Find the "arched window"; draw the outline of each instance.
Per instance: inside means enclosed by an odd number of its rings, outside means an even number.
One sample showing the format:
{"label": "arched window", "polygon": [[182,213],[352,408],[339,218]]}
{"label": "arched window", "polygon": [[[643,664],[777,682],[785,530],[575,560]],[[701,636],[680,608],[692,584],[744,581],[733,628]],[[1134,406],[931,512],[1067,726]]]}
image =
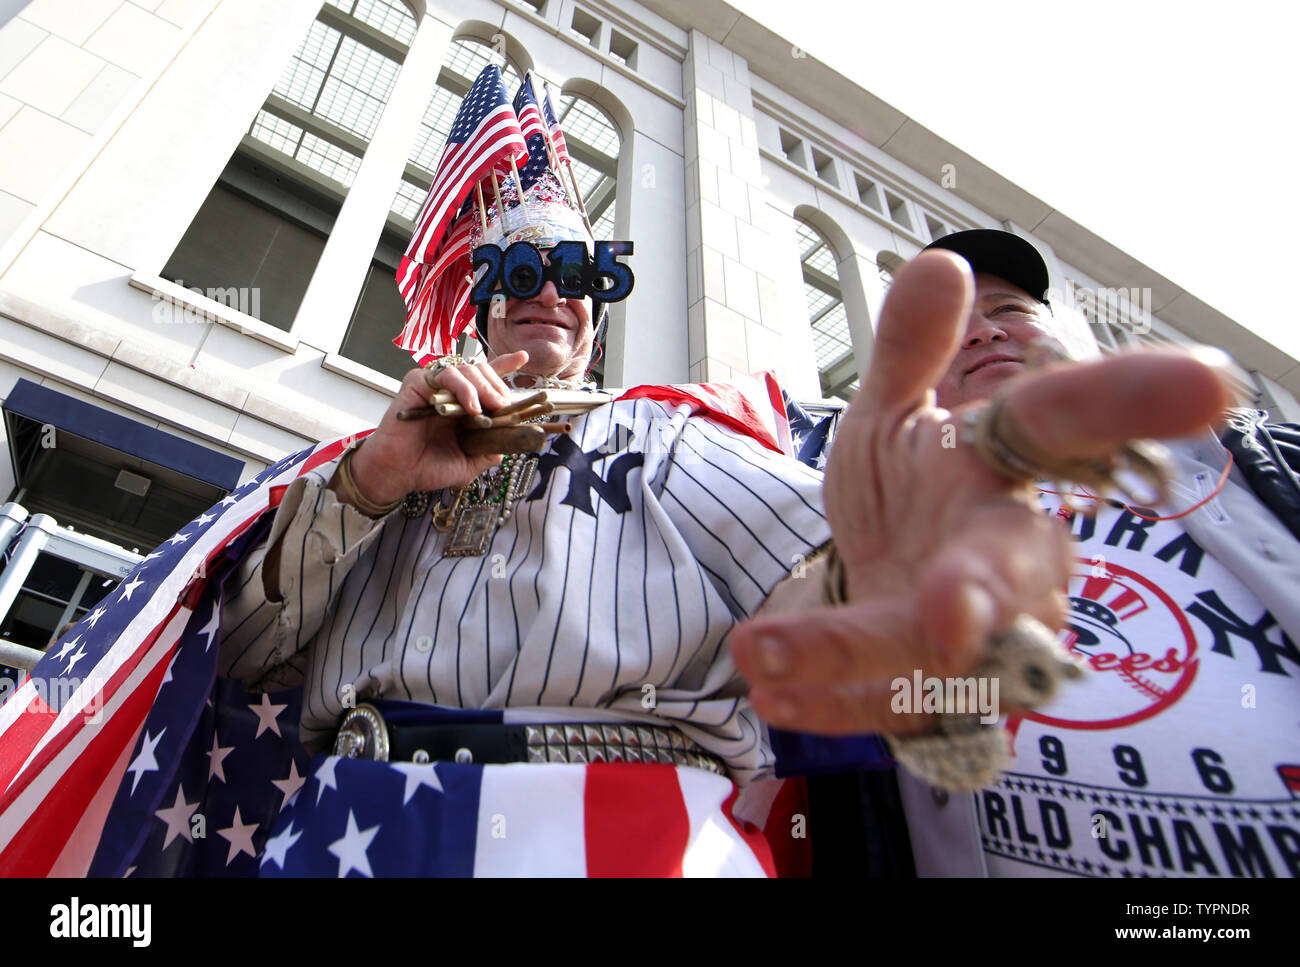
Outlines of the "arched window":
{"label": "arched window", "polygon": [[858,388],[857,370],[835,255],[826,239],[806,222],[795,220],[806,301],[813,333],[814,350],[824,396],[849,400]]}
{"label": "arched window", "polygon": [[573,169],[577,184],[592,224],[594,237],[598,240],[614,238],[618,159],[622,142],[617,129],[607,115],[590,100],[567,94],[556,107],[559,122],[573,160]]}
{"label": "arched window", "polygon": [[418,25],[409,8],[397,0],[327,0],[162,272],[164,276],[210,291],[258,291],[261,321],[289,330],[339,210],[357,172]]}

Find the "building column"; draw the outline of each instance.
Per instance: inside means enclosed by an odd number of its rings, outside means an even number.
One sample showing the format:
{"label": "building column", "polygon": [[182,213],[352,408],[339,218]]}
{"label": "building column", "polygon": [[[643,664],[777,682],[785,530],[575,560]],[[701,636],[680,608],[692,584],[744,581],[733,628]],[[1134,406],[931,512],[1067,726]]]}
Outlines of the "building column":
{"label": "building column", "polygon": [[691,381],[711,381],[773,368],[784,381],[796,374],[788,364],[787,313],[778,295],[779,249],[769,233],[768,201],[763,185],[748,67],[745,60],[699,31],[692,30],[684,66],[688,321]]}
{"label": "building column", "polygon": [[[327,353],[339,352],[357,299],[374,256],[375,247],[383,229],[417,129],[426,108],[452,36],[452,27],[433,17],[425,17],[414,38],[353,183],[348,192],[294,320],[292,332],[301,342]],[[394,336],[401,327],[401,319],[394,323]]]}
{"label": "building column", "polygon": [[837,266],[851,341],[860,377],[864,377],[871,360],[874,348],[875,327],[878,326],[887,288],[874,257],[869,258],[855,252],[838,262]]}

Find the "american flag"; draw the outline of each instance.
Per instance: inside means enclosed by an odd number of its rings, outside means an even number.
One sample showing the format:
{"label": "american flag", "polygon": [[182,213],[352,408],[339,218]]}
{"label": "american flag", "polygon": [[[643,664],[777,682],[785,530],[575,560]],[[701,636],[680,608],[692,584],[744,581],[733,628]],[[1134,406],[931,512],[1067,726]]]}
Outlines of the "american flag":
{"label": "american flag", "polygon": [[[110,595],[49,651],[0,709],[0,876],[120,874],[160,819],[168,825],[159,840],[193,839],[191,799],[200,791],[192,773],[195,749],[221,707],[208,705],[215,681],[221,582],[233,561],[265,531],[289,484],[300,475],[339,456],[354,437],[322,444],[279,461],[185,526],[141,562]],[[253,832],[249,807],[236,802],[227,816],[225,804],[204,813],[211,842],[232,858]],[[237,709],[244,717],[261,715],[271,728],[269,711],[251,712],[248,707]],[[213,742],[210,764],[223,747]],[[180,798],[163,799],[181,786]]]}
{"label": "american flag", "polygon": [[542,97],[542,108],[546,123],[551,133],[551,139],[555,149],[558,161],[565,164],[571,163],[571,159],[566,142],[550,100],[549,91],[544,90]]}
{"label": "american flag", "polygon": [[534,135],[548,136],[547,126],[543,121],[532,86],[531,77],[531,72],[527,72],[513,101],[513,107],[519,119],[523,135],[527,140]]}
{"label": "american flag", "polygon": [[[468,219],[473,217],[472,209],[464,206],[475,185],[495,170],[508,170],[511,162],[525,160],[528,148],[498,68],[490,64],[480,73],[461,104],[410,243],[397,271],[397,284],[407,307],[407,321],[395,344],[417,356],[451,354],[456,339],[473,313],[468,311],[468,289],[462,276],[468,275]],[[464,221],[464,242],[456,241],[454,228]],[[464,301],[458,304],[454,296],[459,286],[466,288]],[[455,276],[451,281],[442,277],[448,274]]]}

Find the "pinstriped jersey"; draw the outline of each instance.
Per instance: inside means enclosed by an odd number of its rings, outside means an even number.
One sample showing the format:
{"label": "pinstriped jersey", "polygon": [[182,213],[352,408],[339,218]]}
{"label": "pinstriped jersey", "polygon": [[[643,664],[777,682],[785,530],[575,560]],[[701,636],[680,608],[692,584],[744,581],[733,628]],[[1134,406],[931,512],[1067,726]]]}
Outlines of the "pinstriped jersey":
{"label": "pinstriped jersey", "polygon": [[818,472],[680,407],[639,398],[612,403],[572,419],[573,431],[550,439],[538,462],[534,483],[479,557],[445,557],[448,535],[435,530],[427,514],[413,520],[395,512],[376,525],[339,502],[325,486],[336,465],[326,464],[296,483],[282,504],[266,546],[282,538],[279,581],[283,602],[268,602],[262,590],[262,550],[250,556],[229,586],[223,621],[222,671],[254,685],[304,683],[303,735],[308,741],[331,735],[343,711],[360,700],[388,698],[462,709],[506,709],[514,718],[667,721],[726,760],[738,782],[771,772],[772,754],[729,655],[727,636],[801,560],[829,539]]}

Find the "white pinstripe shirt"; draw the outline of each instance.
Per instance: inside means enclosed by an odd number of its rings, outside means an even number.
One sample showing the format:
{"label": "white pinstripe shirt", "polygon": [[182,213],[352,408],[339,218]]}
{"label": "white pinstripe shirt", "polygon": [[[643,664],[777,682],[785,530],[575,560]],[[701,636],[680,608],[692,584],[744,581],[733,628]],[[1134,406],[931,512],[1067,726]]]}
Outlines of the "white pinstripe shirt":
{"label": "white pinstripe shirt", "polygon": [[[830,538],[821,503],[821,474],[709,421],[652,400],[627,400],[576,417],[568,438],[552,438],[542,456],[532,490],[497,531],[483,557],[444,557],[447,536],[434,530],[427,515],[409,521],[399,511],[376,523],[337,501],[326,486],[337,464],[325,464],[296,482],[285,496],[267,542],[252,552],[228,585],[223,625],[222,673],[265,688],[304,683],[303,739],[320,741],[333,732],[345,707],[367,699],[388,698],[470,709],[506,709],[558,720],[667,720],[725,759],[738,782],[770,773],[771,752],[726,648],[726,636],[738,620],[752,613],[801,559]],[[266,601],[260,566],[267,547],[281,535],[281,604]]]}

